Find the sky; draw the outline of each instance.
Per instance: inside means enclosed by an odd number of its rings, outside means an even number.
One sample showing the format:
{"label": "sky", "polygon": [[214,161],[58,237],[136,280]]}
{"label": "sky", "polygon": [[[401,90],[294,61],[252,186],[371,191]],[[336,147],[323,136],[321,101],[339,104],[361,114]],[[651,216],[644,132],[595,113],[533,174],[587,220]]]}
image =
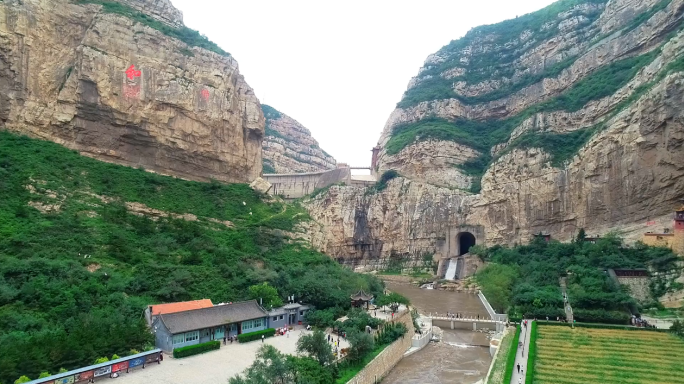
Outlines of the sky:
{"label": "sky", "polygon": [[309,129],[322,148],[337,160],[355,166],[370,166],[372,149],[377,143],[385,123],[406,89],[409,80],[417,74],[427,56],[479,25],[495,23],[534,11],[551,4],[553,0],[456,0],[448,1],[426,0],[406,1],[364,0],[326,1],[279,0],[170,0],[183,13],[186,26],[198,30],[231,54],[239,63],[240,70],[262,104],[267,104],[290,116]]}

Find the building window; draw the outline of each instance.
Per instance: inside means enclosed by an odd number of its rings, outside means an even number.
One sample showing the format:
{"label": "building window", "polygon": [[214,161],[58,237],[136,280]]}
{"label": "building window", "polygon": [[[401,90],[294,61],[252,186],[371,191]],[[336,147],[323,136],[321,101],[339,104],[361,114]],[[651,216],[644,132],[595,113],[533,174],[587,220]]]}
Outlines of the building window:
{"label": "building window", "polygon": [[243,333],[248,330],[252,328],[252,322],[250,321],[246,321],[242,323],[242,329]]}
{"label": "building window", "polygon": [[187,332],[185,335],[185,341],[188,342],[196,340],[200,339],[199,338],[199,331],[193,331],[191,332]]}
{"label": "building window", "polygon": [[253,327],[255,328],[262,327],[263,319],[257,319],[253,320]]}
{"label": "building window", "polygon": [[278,320],[278,316],[274,316],[273,319],[273,321],[277,321]]}
{"label": "building window", "polygon": [[284,319],[284,315],[280,315],[279,318],[279,320],[283,320]]}
{"label": "building window", "polygon": [[235,323],[231,324],[230,325],[230,332],[237,332],[237,324]]}
{"label": "building window", "polygon": [[178,335],[173,335],[173,343],[174,345],[179,344],[181,344],[185,342],[185,334],[176,334]]}
{"label": "building window", "polygon": [[200,332],[202,333],[201,337],[209,337],[210,333],[210,330],[209,329],[205,329]]}
{"label": "building window", "polygon": [[304,316],[304,311],[300,311],[300,316]]}

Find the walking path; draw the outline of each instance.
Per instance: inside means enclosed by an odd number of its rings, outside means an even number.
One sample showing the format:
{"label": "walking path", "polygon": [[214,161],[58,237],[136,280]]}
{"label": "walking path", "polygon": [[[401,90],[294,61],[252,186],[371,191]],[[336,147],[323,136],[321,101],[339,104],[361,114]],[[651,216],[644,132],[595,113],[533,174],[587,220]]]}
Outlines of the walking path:
{"label": "walking path", "polygon": [[[525,383],[527,371],[528,353],[530,337],[529,336],[532,320],[527,320],[527,326],[522,326],[518,346],[516,353],[516,357],[510,384],[514,384]],[[518,371],[518,363],[520,367]]]}
{"label": "walking path", "polygon": [[573,320],[574,320],[572,308],[570,304],[569,299],[566,292],[567,291],[566,286],[566,279],[567,278],[564,277],[560,278],[560,285],[562,293],[564,300],[564,307],[568,323],[573,324]]}

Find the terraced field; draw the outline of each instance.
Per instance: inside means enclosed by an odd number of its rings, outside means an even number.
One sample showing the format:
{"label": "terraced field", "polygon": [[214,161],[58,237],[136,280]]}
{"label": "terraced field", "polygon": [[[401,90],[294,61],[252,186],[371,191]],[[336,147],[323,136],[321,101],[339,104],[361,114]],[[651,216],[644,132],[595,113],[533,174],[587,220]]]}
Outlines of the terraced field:
{"label": "terraced field", "polygon": [[534,384],[585,384],[590,383],[613,384],[684,384],[684,341],[670,334],[646,331],[590,328],[578,328],[572,329],[568,327],[538,325],[537,355],[534,367]]}

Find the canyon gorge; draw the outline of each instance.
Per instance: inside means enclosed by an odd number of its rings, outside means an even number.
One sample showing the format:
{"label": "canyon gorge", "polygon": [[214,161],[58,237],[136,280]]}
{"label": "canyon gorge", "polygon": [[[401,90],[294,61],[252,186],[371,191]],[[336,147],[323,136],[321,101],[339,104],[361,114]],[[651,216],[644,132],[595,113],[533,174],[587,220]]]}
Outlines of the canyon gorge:
{"label": "canyon gorge", "polygon": [[[500,23],[476,28],[429,56],[387,121],[374,151],[372,171],[378,181],[390,170],[398,174],[370,188],[333,185],[302,201],[313,221],[302,229],[311,245],[337,259],[353,262],[397,258],[417,259],[426,255],[457,256],[458,232],[471,232],[479,245],[524,243],[540,231],[560,240],[569,240],[581,227],[593,236],[621,230],[628,241],[636,241],[650,228],[669,227],[672,212],[684,195],[684,128],[682,124],[684,35],[681,28],[684,0],[562,0],[536,12]],[[182,15],[168,0],[82,1],[7,0],[0,3],[0,120],[1,128],[56,142],[89,157],[192,180],[250,183],[265,173],[300,173],[328,171],[338,166],[335,159],[322,150],[307,128],[285,114],[260,102],[231,55],[183,24]]]}

